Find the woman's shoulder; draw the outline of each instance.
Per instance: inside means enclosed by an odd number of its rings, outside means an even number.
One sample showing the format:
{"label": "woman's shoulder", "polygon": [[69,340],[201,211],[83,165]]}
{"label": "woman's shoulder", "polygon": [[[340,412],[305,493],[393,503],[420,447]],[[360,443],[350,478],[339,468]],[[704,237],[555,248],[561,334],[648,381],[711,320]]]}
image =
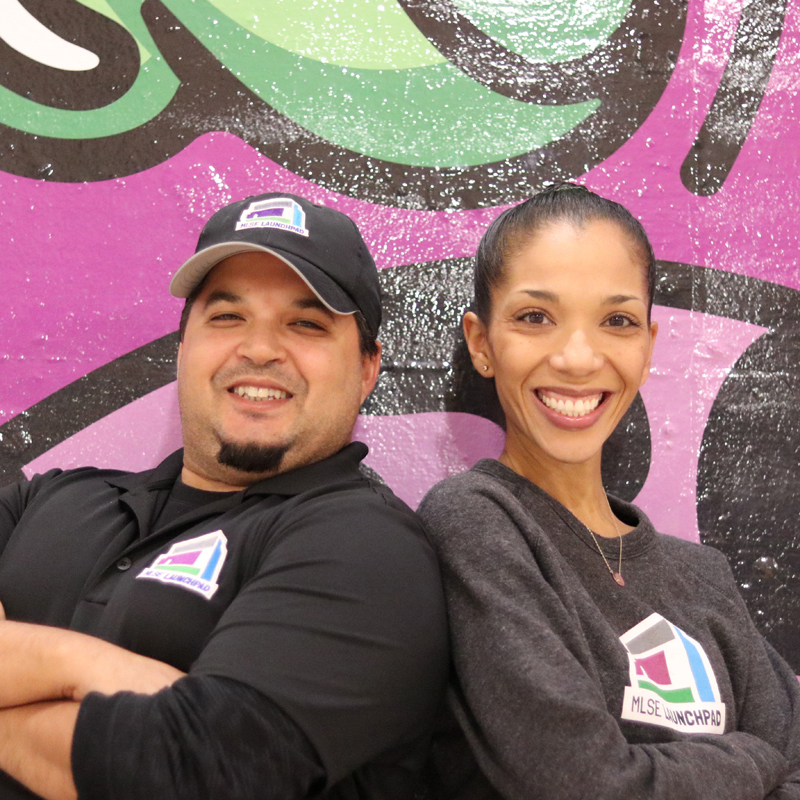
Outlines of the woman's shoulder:
{"label": "woman's shoulder", "polygon": [[728,594],[732,592],[738,597],[738,592],[728,559],[722,552],[713,547],[698,542],[690,541],[668,534],[658,534],[659,545],[667,559],[673,564],[678,565],[687,573],[693,573],[701,577],[704,583]]}
{"label": "woman's shoulder", "polygon": [[688,561],[701,563],[705,566],[721,569],[727,569],[728,562],[723,553],[715,548],[695,541],[688,540],[672,534],[658,533],[660,543],[672,557]]}
{"label": "woman's shoulder", "polygon": [[461,531],[483,527],[494,517],[505,516],[507,507],[514,502],[517,486],[504,474],[509,470],[493,459],[485,459],[476,463],[470,470],[446,478],[430,489],[423,499],[417,511],[427,528],[438,538],[446,537],[449,530]]}
{"label": "woman's shoulder", "polygon": [[427,514],[446,513],[453,509],[481,502],[482,498],[493,497],[514,496],[514,484],[508,480],[504,473],[508,471],[501,463],[493,459],[481,459],[470,470],[450,476],[435,484],[427,493],[419,506],[418,513],[423,516]]}

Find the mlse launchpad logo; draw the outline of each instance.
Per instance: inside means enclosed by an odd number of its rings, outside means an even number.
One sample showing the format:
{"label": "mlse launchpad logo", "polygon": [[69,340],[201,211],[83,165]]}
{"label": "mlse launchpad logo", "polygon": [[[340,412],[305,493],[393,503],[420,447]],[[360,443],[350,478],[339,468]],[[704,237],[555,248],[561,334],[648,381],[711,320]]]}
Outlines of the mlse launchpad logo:
{"label": "mlse launchpad logo", "polygon": [[273,198],[267,200],[257,201],[249,204],[240,215],[235,227],[236,231],[257,228],[273,228],[292,232],[306,237],[310,234],[306,226],[305,213],[300,205],[290,198]]}
{"label": "mlse launchpad logo", "polygon": [[223,531],[220,530],[191,539],[173,544],[167,553],[158,556],[152,564],[137,575],[137,579],[150,579],[199,593],[207,599],[211,599],[218,589],[217,580],[227,555],[227,540]]}
{"label": "mlse launchpad logo", "polygon": [[719,688],[708,658],[700,643],[655,612],[619,638],[627,651],[630,667],[630,686],[625,687],[621,719],[662,726],[686,733],[723,734],[725,725],[725,704],[721,702]]}

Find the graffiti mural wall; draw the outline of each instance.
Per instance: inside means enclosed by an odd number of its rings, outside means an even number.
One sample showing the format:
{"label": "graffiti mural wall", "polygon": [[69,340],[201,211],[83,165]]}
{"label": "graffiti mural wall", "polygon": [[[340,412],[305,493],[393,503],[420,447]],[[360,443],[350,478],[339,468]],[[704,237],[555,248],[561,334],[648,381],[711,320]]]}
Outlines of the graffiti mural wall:
{"label": "graffiti mural wall", "polygon": [[611,490],[640,504],[664,532],[713,544],[727,553],[757,624],[800,672],[800,419],[800,249],[798,5],[785,0],[144,0],[0,0],[0,267],[3,288],[0,357],[0,482],[57,466],[88,464],[144,469],[180,444],[173,374],[180,303],[167,294],[169,276],[191,251],[204,220],[222,204],[262,191],[288,190],[340,209],[358,221],[381,269],[385,295],[384,366],[377,390],[364,407],[356,433],[372,447],[367,463],[413,506],[433,482],[499,450],[502,432],[487,388],[466,362],[455,332],[470,295],[470,257],[484,229],[499,212],[555,179],[575,179],[631,208],[649,232],[661,265],[654,315],[661,327],[653,374],[605,454],[604,475]]}

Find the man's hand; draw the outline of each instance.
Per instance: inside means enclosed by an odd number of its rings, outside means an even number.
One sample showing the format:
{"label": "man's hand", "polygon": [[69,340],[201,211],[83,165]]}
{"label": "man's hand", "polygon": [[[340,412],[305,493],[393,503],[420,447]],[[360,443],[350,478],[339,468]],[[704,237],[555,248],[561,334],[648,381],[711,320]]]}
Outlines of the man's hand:
{"label": "man's hand", "polygon": [[170,685],[185,674],[167,664],[136,654],[92,636],[58,628],[2,620],[0,624],[0,675],[4,675],[0,687],[0,709],[48,700],[68,700],[81,701],[89,692],[96,691],[108,694],[124,691],[152,694]]}

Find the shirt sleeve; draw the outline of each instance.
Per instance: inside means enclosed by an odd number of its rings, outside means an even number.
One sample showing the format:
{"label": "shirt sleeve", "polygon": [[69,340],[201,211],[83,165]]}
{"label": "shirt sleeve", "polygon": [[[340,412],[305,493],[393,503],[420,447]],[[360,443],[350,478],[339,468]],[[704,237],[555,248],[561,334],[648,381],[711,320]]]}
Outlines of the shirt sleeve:
{"label": "shirt sleeve", "polygon": [[42,488],[48,485],[49,481],[62,473],[61,469],[54,469],[42,474],[37,474],[30,480],[21,480],[7,486],[0,487],[0,554],[4,550],[28,504]]}
{"label": "shirt sleeve", "polygon": [[378,492],[332,492],[300,505],[275,523],[274,542],[255,574],[224,613],[192,669],[190,674],[224,676],[251,686],[274,701],[308,737],[324,765],[329,787],[372,759],[428,736],[443,693],[448,664],[446,615],[436,559],[420,523],[408,508],[392,507]]}
{"label": "shirt sleeve", "polygon": [[124,692],[109,696],[96,693],[88,695],[81,704],[72,747],[72,773],[81,800],[150,800],[154,798],[236,800],[285,800],[316,795],[324,784],[324,769],[306,736],[274,703],[250,687],[222,678],[186,676],[171,687],[152,696]]}
{"label": "shirt sleeve", "polygon": [[[451,708],[485,777],[506,800],[528,800],[532,797],[557,797],[561,800],[675,800],[760,800],[785,780],[790,767],[782,752],[756,735],[739,731],[717,736],[704,735],[662,743],[629,744],[607,704],[596,674],[600,666],[577,656],[588,637],[573,613],[570,597],[557,592],[539,568],[523,536],[513,536],[517,524],[492,496],[477,489],[467,496],[461,491],[438,492],[420,507],[422,518],[433,531],[440,554],[451,629],[455,678],[448,695]],[[482,535],[470,535],[478,527]]]}
{"label": "shirt sleeve", "polygon": [[0,488],[0,554],[4,550],[25,508],[29,485],[28,481],[21,481],[16,483]]}
{"label": "shirt sleeve", "polygon": [[772,647],[769,643],[762,639],[762,650],[764,657],[759,661],[766,662],[762,668],[767,671],[767,681],[757,680],[751,681],[752,686],[759,687],[765,683],[774,699],[765,703],[757,701],[748,704],[761,709],[766,706],[769,717],[762,722],[780,739],[780,745],[790,764],[790,773],[783,783],[768,795],[768,800],[800,800],[800,688],[797,677],[789,666]]}

